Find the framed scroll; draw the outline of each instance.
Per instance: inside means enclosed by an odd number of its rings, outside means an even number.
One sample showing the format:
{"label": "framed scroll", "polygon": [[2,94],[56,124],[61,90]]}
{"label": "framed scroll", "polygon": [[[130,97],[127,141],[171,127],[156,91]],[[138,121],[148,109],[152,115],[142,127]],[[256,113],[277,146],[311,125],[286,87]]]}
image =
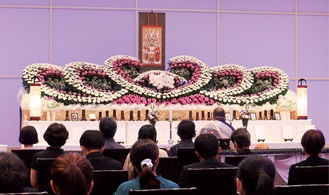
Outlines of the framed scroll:
{"label": "framed scroll", "polygon": [[165,70],[165,13],[156,13],[150,12],[152,13],[139,13],[139,58],[142,64],[141,70],[142,72],[150,70]]}

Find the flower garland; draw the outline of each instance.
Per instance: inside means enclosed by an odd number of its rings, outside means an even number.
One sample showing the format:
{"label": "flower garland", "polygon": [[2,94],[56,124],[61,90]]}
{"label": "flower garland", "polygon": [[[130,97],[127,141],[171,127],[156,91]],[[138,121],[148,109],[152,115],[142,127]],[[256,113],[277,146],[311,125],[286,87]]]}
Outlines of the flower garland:
{"label": "flower garland", "polygon": [[142,105],[149,105],[153,103],[157,106],[176,105],[207,105],[222,104],[227,105],[234,104],[247,105],[245,104],[260,105],[267,103],[275,104],[278,99],[286,94],[288,90],[288,77],[282,70],[272,67],[265,66],[253,68],[248,70],[243,66],[235,64],[228,64],[211,68],[200,60],[190,56],[177,56],[169,60],[169,71],[149,71],[139,74],[138,71],[141,65],[140,61],[136,58],[124,55],[118,55],[107,59],[104,66],[83,62],[72,62],[63,67],[47,64],[33,64],[28,66],[24,69],[22,74],[24,87],[27,91],[36,78],[40,81],[42,96],[51,98],[66,105],[79,104],[83,105],[100,104],[129,105],[129,104]]}

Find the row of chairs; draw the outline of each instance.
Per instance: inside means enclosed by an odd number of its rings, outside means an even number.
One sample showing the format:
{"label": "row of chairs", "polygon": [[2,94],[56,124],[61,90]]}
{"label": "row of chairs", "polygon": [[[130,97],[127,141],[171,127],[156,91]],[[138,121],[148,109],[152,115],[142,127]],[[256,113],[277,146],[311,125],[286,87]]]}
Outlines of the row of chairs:
{"label": "row of chairs", "polygon": [[[308,194],[317,195],[328,195],[329,193],[329,184],[311,184],[309,185],[297,185],[283,186],[279,186],[274,188],[274,195],[291,195],[295,194],[302,195],[310,195]],[[197,195],[198,191],[197,188],[193,187],[191,188],[181,188],[161,189],[139,190],[132,190],[128,193],[131,195]],[[16,195],[46,195],[49,193],[45,192],[27,192],[25,193],[11,193],[9,194]]]}

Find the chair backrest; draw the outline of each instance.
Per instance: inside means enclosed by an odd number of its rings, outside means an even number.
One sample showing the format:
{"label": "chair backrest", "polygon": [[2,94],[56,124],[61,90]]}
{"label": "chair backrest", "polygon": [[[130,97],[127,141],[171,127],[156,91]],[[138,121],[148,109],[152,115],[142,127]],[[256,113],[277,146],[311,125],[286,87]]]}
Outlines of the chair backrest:
{"label": "chair backrest", "polygon": [[231,195],[236,193],[236,189],[235,178],[237,171],[237,167],[220,167],[218,168],[189,168],[188,171],[188,183],[189,187],[196,187],[198,190],[198,194],[212,194]]}
{"label": "chair backrest", "polygon": [[274,195],[316,195],[328,195],[329,193],[329,184],[305,184],[303,185],[288,185],[278,186],[274,188]]}
{"label": "chair backrest", "polygon": [[35,153],[42,151],[44,150],[40,149],[14,149],[10,151],[15,154],[23,161],[26,166],[28,170],[28,175],[27,180],[24,186],[29,187],[31,187],[30,177],[30,171],[32,159]]}
{"label": "chair backrest", "polygon": [[47,195],[49,194],[45,191],[43,192],[26,192],[12,193],[5,193],[8,195]]}
{"label": "chair backrest", "polygon": [[130,148],[126,148],[122,149],[105,149],[103,152],[104,155],[113,159],[120,161],[122,164],[123,165],[125,161],[126,157],[130,151]]}
{"label": "chair backrest", "polygon": [[230,165],[235,166],[237,167],[240,162],[247,157],[249,156],[247,155],[234,155],[230,156],[225,156],[225,163]]}
{"label": "chair backrest", "polygon": [[38,158],[37,160],[37,164],[38,168],[37,172],[38,190],[39,192],[46,191],[48,192],[48,194],[54,195],[50,185],[51,172],[51,168],[53,161],[54,163],[55,158]]}
{"label": "chair backrest", "polygon": [[129,194],[132,195],[196,195],[197,191],[198,190],[194,187],[192,188],[174,188],[160,189],[156,189],[138,190],[130,190]]}
{"label": "chair backrest", "polygon": [[124,170],[93,170],[94,186],[91,195],[104,195],[113,194],[117,189],[120,184],[128,180],[128,172]]}
{"label": "chair backrest", "polygon": [[178,148],[177,151],[178,163],[180,167],[197,162],[199,162],[199,160],[196,155],[195,152],[195,148]]}
{"label": "chair backrest", "polygon": [[159,159],[159,163],[157,169],[157,175],[160,175],[165,178],[175,182],[177,183],[180,172],[179,171],[178,161],[178,157],[160,157]]}
{"label": "chair backrest", "polygon": [[295,174],[294,179],[295,177],[295,183],[293,184],[329,184],[329,165],[322,165],[318,166],[296,166],[295,170]]}

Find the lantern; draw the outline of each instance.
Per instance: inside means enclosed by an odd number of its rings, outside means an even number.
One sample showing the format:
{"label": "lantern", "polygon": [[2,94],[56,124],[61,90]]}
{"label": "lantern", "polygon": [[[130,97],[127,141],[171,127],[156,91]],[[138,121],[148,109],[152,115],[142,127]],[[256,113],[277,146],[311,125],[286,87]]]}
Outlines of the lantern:
{"label": "lantern", "polygon": [[[297,119],[307,119],[307,105],[308,107],[307,98],[307,81],[304,79],[300,79],[298,80],[297,91]],[[302,83],[305,82],[305,84]]]}

